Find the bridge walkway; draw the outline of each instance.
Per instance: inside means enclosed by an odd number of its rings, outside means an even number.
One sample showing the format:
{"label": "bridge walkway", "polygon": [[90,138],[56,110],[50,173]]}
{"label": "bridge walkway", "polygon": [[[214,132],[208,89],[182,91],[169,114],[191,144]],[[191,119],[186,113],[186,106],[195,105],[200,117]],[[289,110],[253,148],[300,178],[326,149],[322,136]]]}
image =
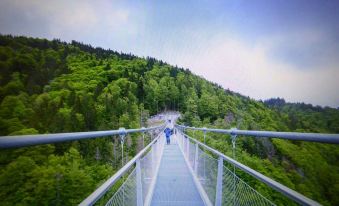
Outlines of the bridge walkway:
{"label": "bridge walkway", "polygon": [[153,197],[151,203],[152,206],[203,206],[204,203],[201,197],[195,184],[191,173],[190,172],[183,155],[176,141],[176,136],[172,134],[171,141],[171,145],[164,145],[163,155],[160,164],[157,180],[154,191]]}

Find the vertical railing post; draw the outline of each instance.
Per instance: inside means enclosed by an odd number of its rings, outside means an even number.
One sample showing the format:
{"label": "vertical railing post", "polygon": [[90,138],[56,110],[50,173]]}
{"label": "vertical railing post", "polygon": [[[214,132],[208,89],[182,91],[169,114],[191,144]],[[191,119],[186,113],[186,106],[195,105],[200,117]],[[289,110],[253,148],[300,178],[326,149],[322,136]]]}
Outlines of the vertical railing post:
{"label": "vertical railing post", "polygon": [[204,143],[206,146],[206,127],[203,128],[204,138]]}
{"label": "vertical railing post", "polygon": [[[236,157],[236,141],[237,135],[232,131],[236,130],[236,128],[232,128],[231,136],[232,146],[232,152],[233,158],[235,161]],[[235,205],[236,197],[236,176],[235,165],[233,165],[233,199],[232,197],[233,201],[233,205]]]}
{"label": "vertical railing post", "polygon": [[[119,133],[121,145],[122,161],[122,168],[124,165],[124,144],[126,133],[126,132],[125,128],[119,128]],[[123,192],[123,206],[126,204],[124,204],[125,200],[125,191],[124,187],[122,188]],[[124,183],[124,176],[122,176],[123,180]]]}
{"label": "vertical railing post", "polygon": [[187,143],[186,139],[187,141],[187,137],[185,137],[185,129],[186,128],[182,127],[182,133],[183,143],[183,147],[184,154],[185,156],[185,152],[187,147],[186,145]]}
{"label": "vertical railing post", "polygon": [[154,167],[155,169],[155,159],[154,161],[155,157],[156,148],[155,144],[152,144],[151,149],[151,161],[152,175],[155,170]]}
{"label": "vertical railing post", "polygon": [[187,138],[184,134],[183,136],[184,142],[184,149],[183,147],[184,155],[188,154],[187,153]]}
{"label": "vertical railing post", "polygon": [[[143,131],[142,134],[142,148],[144,148],[144,141],[145,135],[145,131]],[[145,127],[142,127],[143,130],[145,130]]]}
{"label": "vertical railing post", "polygon": [[188,137],[186,137],[186,148],[187,146],[186,150],[186,154],[188,161],[189,159],[189,150],[190,142]]}
{"label": "vertical railing post", "polygon": [[233,159],[235,159],[235,154],[236,156],[235,152],[236,146],[236,140],[237,136],[234,131],[236,130],[236,128],[232,128],[231,135],[232,147]]}
{"label": "vertical railing post", "polygon": [[[204,180],[206,180],[206,159],[204,156],[203,161],[203,168]],[[203,128],[204,141],[204,145],[206,145],[206,127]],[[204,147],[204,151],[205,153],[205,149]]]}
{"label": "vertical railing post", "polygon": [[119,128],[119,132],[121,147],[122,163],[122,168],[124,165],[124,142],[125,140],[126,132],[125,128]]}
{"label": "vertical railing post", "polygon": [[223,158],[220,156],[218,160],[218,164],[217,181],[216,191],[215,202],[215,206],[221,206],[222,204],[222,194],[223,178]]}
{"label": "vertical railing post", "polygon": [[184,138],[185,140],[183,130],[182,129],[180,130],[181,134],[182,148],[184,152],[184,143],[185,145]]}
{"label": "vertical railing post", "polygon": [[143,206],[143,202],[142,185],[142,179],[141,170],[140,159],[139,157],[136,161],[136,171],[137,187],[137,206]]}
{"label": "vertical railing post", "polygon": [[197,175],[198,173],[198,160],[199,156],[198,155],[199,146],[196,142],[195,154],[194,163],[194,170]]}

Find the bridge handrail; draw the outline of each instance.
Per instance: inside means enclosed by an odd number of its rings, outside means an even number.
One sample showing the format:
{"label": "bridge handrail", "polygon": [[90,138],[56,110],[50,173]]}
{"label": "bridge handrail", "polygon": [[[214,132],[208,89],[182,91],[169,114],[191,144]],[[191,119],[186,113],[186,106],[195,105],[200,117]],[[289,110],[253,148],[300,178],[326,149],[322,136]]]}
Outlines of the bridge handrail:
{"label": "bridge handrail", "polygon": [[202,128],[198,128],[180,125],[175,125],[180,128],[185,129],[197,130],[207,132],[213,132],[226,134],[233,135],[239,135],[250,136],[259,137],[276,138],[292,140],[299,140],[304,141],[317,142],[335,144],[339,144],[339,134],[335,134],[313,133],[307,133],[289,132],[285,132],[263,131],[246,130],[230,129],[222,129]]}
{"label": "bridge handrail", "polygon": [[29,146],[44,144],[57,143],[61,142],[77,140],[94,138],[113,135],[127,134],[129,133],[144,132],[158,129],[164,127],[164,124],[161,125],[147,128],[131,129],[127,129],[121,128],[117,130],[97,131],[87,132],[61,133],[49,134],[27,135],[7,136],[0,136],[0,149],[9,148],[15,148]]}
{"label": "bridge handrail", "polygon": [[111,177],[99,187],[91,194],[84,200],[78,205],[81,206],[90,206],[95,204],[112,186],[130,169],[133,165],[137,163],[138,160],[150,149],[152,145],[156,143],[161,136],[161,132],[156,138],[143,149],[132,159],[120,169]]}
{"label": "bridge handrail", "polygon": [[[222,158],[226,161],[243,171],[264,183],[273,189],[281,193],[300,204],[305,205],[320,205],[320,204],[309,198],[289,188],[258,172],[248,167],[233,159],[214,149],[210,147],[191,137],[184,133],[182,133],[183,135],[202,147],[208,150],[218,156]],[[175,126],[180,128],[178,124]]]}

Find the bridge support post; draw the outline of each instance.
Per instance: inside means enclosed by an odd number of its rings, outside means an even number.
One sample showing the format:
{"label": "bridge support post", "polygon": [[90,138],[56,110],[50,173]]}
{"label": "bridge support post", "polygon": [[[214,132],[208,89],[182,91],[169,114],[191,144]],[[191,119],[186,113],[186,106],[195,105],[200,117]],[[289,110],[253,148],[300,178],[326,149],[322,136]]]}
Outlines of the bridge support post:
{"label": "bridge support post", "polygon": [[204,143],[206,146],[206,127],[203,128],[204,138]]}
{"label": "bridge support post", "polygon": [[126,133],[126,129],[124,128],[119,128],[119,133],[121,146],[122,158],[122,168],[124,165],[124,144]]}
{"label": "bridge support post", "polygon": [[136,174],[137,186],[136,190],[137,188],[137,206],[143,206],[143,202],[142,187],[142,177],[141,170],[140,159],[139,157],[136,161]]}
{"label": "bridge support post", "polygon": [[[142,132],[142,148],[144,148],[144,141],[145,135],[145,131]],[[142,128],[144,131],[145,127],[142,127]]]}
{"label": "bridge support post", "polygon": [[[206,168],[206,159],[204,156],[203,163],[203,168],[204,180],[206,180],[206,171],[205,166]],[[204,140],[204,145],[206,145],[206,127],[203,128]],[[205,149],[204,147],[204,151],[205,153]]]}
{"label": "bridge support post", "polygon": [[155,160],[155,155],[156,151],[155,150],[157,149],[154,143],[151,147],[151,161],[152,175],[154,171],[154,170],[155,166],[154,168]]}
{"label": "bridge support post", "polygon": [[189,159],[189,150],[190,142],[188,137],[186,137],[186,154],[188,161]]}
{"label": "bridge support post", "polygon": [[234,131],[237,130],[236,128],[232,128],[231,135],[232,147],[233,159],[237,158],[235,156],[236,143],[236,140],[237,136]]}
{"label": "bridge support post", "polygon": [[[233,158],[235,161],[236,157],[236,141],[237,135],[232,131],[231,133],[232,147],[232,152]],[[233,165],[233,205],[235,205],[236,197],[236,178],[235,165]],[[237,130],[236,129],[236,128],[232,128],[232,130]]]}
{"label": "bridge support post", "polygon": [[218,164],[217,181],[216,191],[215,202],[215,206],[221,206],[222,204],[222,192],[223,176],[223,158],[220,156],[218,160]]}
{"label": "bridge support post", "polygon": [[[124,139],[125,141],[126,132],[125,128],[119,128],[119,132],[121,147],[122,162],[121,163],[123,168],[124,164]],[[124,203],[125,201],[125,190],[123,187],[123,205],[126,203]],[[122,177],[123,179],[124,182],[124,176]]]}
{"label": "bridge support post", "polygon": [[196,145],[195,151],[194,166],[194,170],[197,175],[198,172],[198,163],[199,153],[198,155],[199,147],[199,146],[196,142],[195,146]]}
{"label": "bridge support post", "polygon": [[186,151],[186,138],[182,130],[181,131],[182,143],[183,143],[182,147],[184,152]]}

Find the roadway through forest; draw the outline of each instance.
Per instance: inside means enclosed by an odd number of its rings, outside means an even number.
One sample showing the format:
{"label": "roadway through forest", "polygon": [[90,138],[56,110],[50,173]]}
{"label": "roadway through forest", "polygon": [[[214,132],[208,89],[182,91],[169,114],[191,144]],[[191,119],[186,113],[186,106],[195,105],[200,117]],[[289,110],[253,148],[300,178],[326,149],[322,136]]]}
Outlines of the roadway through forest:
{"label": "roadway through forest", "polygon": [[176,141],[176,136],[172,134],[171,140],[171,144],[164,146],[163,154],[159,169],[158,175],[151,204],[153,206],[200,206],[205,205],[201,197],[195,184],[191,173],[190,172],[183,155]]}

